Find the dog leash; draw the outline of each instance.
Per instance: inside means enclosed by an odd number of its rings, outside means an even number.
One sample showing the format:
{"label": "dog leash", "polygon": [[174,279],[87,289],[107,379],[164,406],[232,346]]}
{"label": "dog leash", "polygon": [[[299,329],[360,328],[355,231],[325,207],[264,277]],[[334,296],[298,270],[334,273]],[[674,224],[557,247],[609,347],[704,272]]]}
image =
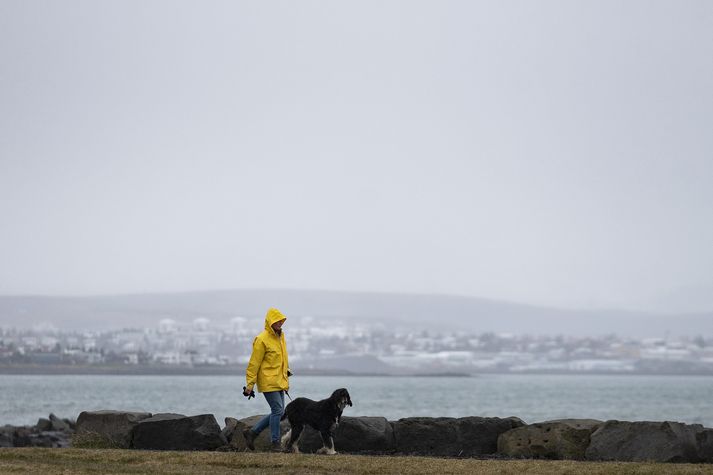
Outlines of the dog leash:
{"label": "dog leash", "polygon": [[[287,372],[287,376],[288,378],[293,375],[292,374],[290,370],[288,368]],[[284,390],[284,391],[287,395],[290,400],[291,402],[292,400],[292,399],[287,390]]]}

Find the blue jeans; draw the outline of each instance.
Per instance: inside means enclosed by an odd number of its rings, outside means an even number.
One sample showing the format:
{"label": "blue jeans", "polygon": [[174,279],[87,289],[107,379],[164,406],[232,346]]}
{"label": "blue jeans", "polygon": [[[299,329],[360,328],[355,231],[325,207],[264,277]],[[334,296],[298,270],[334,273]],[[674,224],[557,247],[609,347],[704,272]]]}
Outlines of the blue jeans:
{"label": "blue jeans", "polygon": [[275,391],[273,392],[267,392],[263,393],[271,409],[271,413],[262,418],[251,430],[257,434],[261,433],[269,424],[271,430],[271,434],[272,442],[280,442],[280,419],[284,412],[284,391]]}

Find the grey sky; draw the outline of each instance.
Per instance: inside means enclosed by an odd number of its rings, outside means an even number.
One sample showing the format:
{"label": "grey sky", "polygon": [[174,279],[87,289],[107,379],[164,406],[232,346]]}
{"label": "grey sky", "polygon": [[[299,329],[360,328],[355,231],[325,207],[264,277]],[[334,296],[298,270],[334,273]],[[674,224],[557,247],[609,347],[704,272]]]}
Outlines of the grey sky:
{"label": "grey sky", "polygon": [[566,306],[650,309],[713,309],[713,254],[713,2],[708,1],[270,2],[45,1],[1,0],[0,17],[0,293],[82,294],[252,287],[274,287],[448,293]]}

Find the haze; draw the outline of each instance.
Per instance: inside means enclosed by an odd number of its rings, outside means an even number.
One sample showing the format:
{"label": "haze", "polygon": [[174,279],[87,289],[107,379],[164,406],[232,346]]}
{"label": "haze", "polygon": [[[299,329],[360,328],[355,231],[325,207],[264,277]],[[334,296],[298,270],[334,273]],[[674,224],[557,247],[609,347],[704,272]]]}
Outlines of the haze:
{"label": "haze", "polygon": [[82,295],[243,288],[277,288],[451,294],[563,307],[674,311],[713,311],[713,3],[708,1],[303,2],[63,1],[4,0],[0,5],[0,294]]}

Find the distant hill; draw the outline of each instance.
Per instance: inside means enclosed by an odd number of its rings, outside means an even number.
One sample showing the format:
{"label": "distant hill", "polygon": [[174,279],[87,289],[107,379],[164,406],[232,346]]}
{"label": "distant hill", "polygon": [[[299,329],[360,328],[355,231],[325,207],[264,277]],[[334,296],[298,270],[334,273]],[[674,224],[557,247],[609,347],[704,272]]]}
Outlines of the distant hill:
{"label": "distant hill", "polygon": [[259,320],[270,306],[278,307],[288,316],[301,317],[312,316],[322,324],[328,324],[330,319],[350,319],[369,324],[383,323],[393,327],[443,331],[462,330],[470,332],[491,332],[522,334],[596,335],[614,333],[639,337],[673,335],[713,335],[713,313],[683,314],[660,314],[614,310],[578,310],[551,308],[461,296],[302,290],[279,290],[231,290],[77,297],[17,296],[0,296],[0,326],[26,328],[43,323],[49,323],[61,329],[101,329],[156,326],[161,319],[171,318],[180,322],[189,322],[198,317],[205,317],[216,323],[227,322],[236,315]]}

